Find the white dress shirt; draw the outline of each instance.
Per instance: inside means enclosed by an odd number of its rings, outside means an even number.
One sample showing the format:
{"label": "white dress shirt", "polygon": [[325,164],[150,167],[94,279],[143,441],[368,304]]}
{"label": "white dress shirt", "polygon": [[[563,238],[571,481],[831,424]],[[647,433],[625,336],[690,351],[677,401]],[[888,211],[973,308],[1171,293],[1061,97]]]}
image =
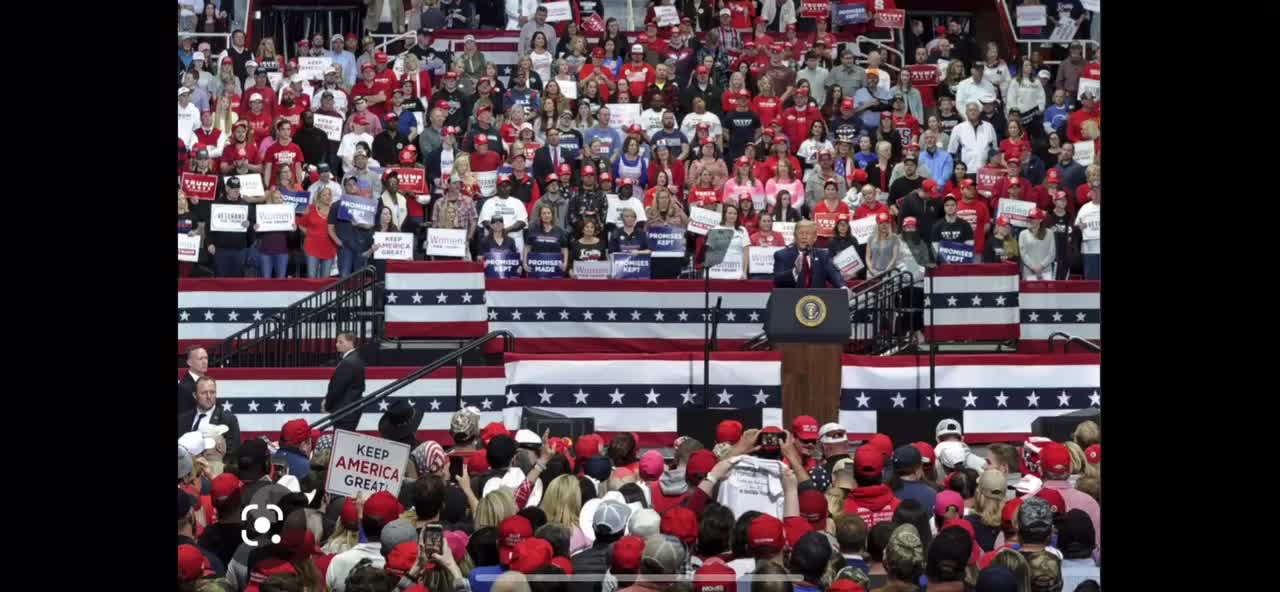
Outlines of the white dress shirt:
{"label": "white dress shirt", "polygon": [[993,126],[988,122],[981,120],[976,128],[967,120],[955,126],[951,135],[947,150],[964,162],[970,174],[976,174],[981,167],[987,163],[989,150],[998,149],[997,136]]}
{"label": "white dress shirt", "polygon": [[381,552],[381,542],[368,542],[358,544],[350,549],[335,556],[330,563],[325,576],[327,585],[332,592],[344,592],[347,579],[355,565],[365,558],[370,559],[374,568],[383,568],[386,561]]}

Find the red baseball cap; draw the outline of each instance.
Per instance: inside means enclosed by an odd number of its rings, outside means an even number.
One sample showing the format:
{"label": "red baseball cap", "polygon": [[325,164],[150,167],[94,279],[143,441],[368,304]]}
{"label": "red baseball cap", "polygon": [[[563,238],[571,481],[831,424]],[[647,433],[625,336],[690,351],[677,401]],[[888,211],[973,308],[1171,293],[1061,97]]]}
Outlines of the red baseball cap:
{"label": "red baseball cap", "polygon": [[1011,529],[1016,524],[1018,511],[1023,502],[1023,498],[1015,498],[1010,500],[1003,506],[1001,514],[1002,529]]}
{"label": "red baseball cap", "polygon": [[387,556],[384,568],[389,574],[400,577],[404,577],[413,567],[416,563],[418,556],[418,546],[416,542],[411,541],[402,543],[393,548],[390,554]]}
{"label": "red baseball cap", "polygon": [[970,179],[965,179],[961,182],[961,186],[965,188],[973,187],[976,185],[975,184],[974,180]]}
{"label": "red baseball cap", "polygon": [[628,129],[628,133],[643,133],[643,128],[637,123],[632,123]]}
{"label": "red baseball cap", "polygon": [[663,513],[660,522],[660,533],[679,538],[686,546],[692,546],[697,540],[699,527],[697,514],[691,510],[682,506],[673,506]]}
{"label": "red baseball cap", "polygon": [[851,580],[845,579],[838,579],[828,587],[827,592],[867,592],[863,586]]}
{"label": "red baseball cap", "polygon": [[1029,219],[1034,220],[1043,220],[1045,217],[1045,211],[1039,208],[1034,208],[1029,214]]}
{"label": "red baseball cap", "polygon": [[574,571],[572,565],[571,560],[562,556],[557,556],[550,561],[550,565],[560,568],[567,575],[574,575]]}
{"label": "red baseball cap", "polygon": [[826,496],[818,489],[806,489],[799,494],[799,510],[802,517],[816,530],[824,532],[829,512]]}
{"label": "red baseball cap", "polygon": [[591,57],[603,59],[605,56],[605,51],[602,46],[593,48],[591,53]]}
{"label": "red baseball cap", "polygon": [[1100,444],[1094,444],[1087,448],[1085,451],[1086,460],[1088,464],[1100,464],[1101,460],[1101,448]]}
{"label": "red baseball cap", "polygon": [[460,78],[460,74],[455,71],[450,71],[445,74],[443,78],[446,80],[457,80]]}
{"label": "red baseball cap", "polygon": [[291,446],[298,445],[304,442],[313,442],[321,436],[319,430],[312,430],[306,420],[302,419],[295,419],[286,422],[282,428],[280,438],[280,444],[287,446]]}
{"label": "red baseball cap", "polygon": [[995,221],[996,226],[1011,226],[1011,221],[1007,216],[1001,215]]}
{"label": "red baseball cap", "polygon": [[916,448],[921,455],[923,465],[927,467],[932,466],[936,459],[934,447],[924,442],[916,442],[911,445]]}
{"label": "red baseball cap", "polygon": [[395,122],[399,119],[399,115],[392,111],[387,113],[384,117],[387,121],[391,122]]}
{"label": "red baseball cap", "polygon": [[869,444],[859,447],[855,452],[854,457],[855,473],[864,477],[874,477],[882,474],[885,466],[885,459],[883,453],[877,448],[869,443]]}
{"label": "red baseball cap", "polygon": [[797,439],[804,441],[815,441],[819,439],[819,424],[815,418],[807,415],[803,415],[795,418],[792,425],[792,432]]}
{"label": "red baseball cap", "polygon": [[892,219],[888,212],[879,212],[876,217],[876,224],[886,223],[890,223]]}
{"label": "red baseball cap", "polygon": [[348,528],[353,530],[358,528],[360,519],[358,503],[352,498],[347,498],[342,508],[340,520],[343,525]]}
{"label": "red baseball cap", "polygon": [[375,69],[374,63],[370,62],[366,62],[362,65],[361,69],[362,71],[364,70]]}
{"label": "red baseball cap", "polygon": [[918,228],[918,221],[916,217],[912,216],[908,216],[903,219],[902,226],[903,230],[909,230]]}
{"label": "red baseball cap", "polygon": [[529,574],[550,563],[555,554],[551,545],[547,540],[539,538],[525,538],[515,545],[511,550],[509,561],[509,570]]}
{"label": "red baseball cap", "polygon": [[778,518],[768,514],[762,514],[752,521],[748,529],[748,547],[755,554],[772,554],[782,551],[784,544],[784,525]]}
{"label": "red baseball cap", "polygon": [[741,437],[744,431],[744,428],[741,422],[734,420],[724,420],[719,423],[716,432],[716,443],[726,442],[732,444],[737,442]]}
{"label": "red baseball cap", "polygon": [[558,168],[558,172],[561,177],[567,178],[572,174],[572,170],[569,164],[565,163],[561,163]]}
{"label": "red baseball cap", "polygon": [[686,475],[690,477],[696,476],[700,478],[708,473],[717,464],[718,460],[714,453],[705,449],[700,449],[691,454],[686,466]]}
{"label": "red baseball cap", "polygon": [[490,469],[485,452],[482,450],[470,455],[467,460],[467,468],[470,475],[479,475],[485,473]]}
{"label": "red baseball cap", "polygon": [[624,177],[619,179],[618,183],[620,187],[623,186],[630,186],[635,184],[635,180],[629,177]]}
{"label": "red baseball cap", "polygon": [[863,183],[867,181],[868,175],[865,170],[861,169],[855,169],[851,175],[852,180],[857,183]]}
{"label": "red baseball cap", "polygon": [[928,193],[932,193],[936,190],[938,183],[932,179],[926,179],[922,184],[922,188]]}
{"label": "red baseball cap", "polygon": [[633,535],[620,538],[613,546],[613,558],[612,569],[613,573],[633,574],[639,571],[645,545],[644,537]]}
{"label": "red baseball cap", "polygon": [[950,490],[944,490],[937,493],[935,499],[935,515],[940,516],[945,516],[949,508],[954,507],[957,509],[958,513],[962,514],[965,508],[964,499],[958,492]]}
{"label": "red baseball cap", "polygon": [[1047,173],[1046,182],[1059,183],[1061,179],[1058,169],[1050,169]]}
{"label": "red baseball cap", "polygon": [[1060,518],[1064,516],[1067,510],[1067,506],[1064,496],[1057,490],[1046,487],[1043,487],[1034,495],[1044,500],[1051,506],[1055,518]]}
{"label": "red baseball cap", "polygon": [[706,563],[695,572],[692,583],[692,592],[735,592],[737,576],[735,571],[722,562]]}
{"label": "red baseball cap", "polygon": [[526,538],[532,538],[534,533],[532,525],[528,518],[520,515],[514,515],[500,523],[498,540],[500,561],[502,565],[509,565],[512,559],[513,549]]}
{"label": "red baseball cap", "polygon": [[211,565],[200,549],[193,545],[186,544],[178,546],[178,566],[179,580],[183,582],[193,582],[201,577],[212,574]]}
{"label": "red baseball cap", "polygon": [[612,181],[612,176],[608,171],[599,172],[598,179],[601,182]]}
{"label": "red baseball cap", "polygon": [[379,491],[371,496],[364,504],[364,516],[373,518],[384,524],[388,523],[397,519],[404,510],[397,498],[388,491]]}
{"label": "red baseball cap", "polygon": [[582,175],[586,176],[587,175],[595,175],[596,171],[595,167],[590,165],[585,165],[582,170]]}
{"label": "red baseball cap", "polygon": [[550,173],[544,179],[545,183],[559,182],[559,176],[555,173]]}
{"label": "red baseball cap", "polygon": [[358,125],[368,125],[368,118],[363,114],[359,114],[361,115],[357,115],[353,118],[353,122]]}
{"label": "red baseball cap", "polygon": [[374,56],[374,61],[380,64],[384,64],[388,63],[389,59],[388,55],[383,52],[376,52]]}
{"label": "red baseball cap", "polygon": [[210,494],[211,499],[214,503],[218,503],[240,492],[242,484],[239,478],[235,475],[231,473],[222,473],[213,479],[211,483]]}
{"label": "red baseball cap", "polygon": [[841,103],[841,108],[844,109],[851,110],[855,108],[855,102],[850,98],[844,98]]}
{"label": "red baseball cap", "polygon": [[484,427],[481,433],[481,441],[487,446],[491,439],[499,435],[505,435],[510,436],[511,432],[501,422],[492,422]]}
{"label": "red baseball cap", "polygon": [[881,433],[877,433],[868,441],[867,445],[874,447],[880,450],[883,456],[886,460],[891,457],[894,449],[893,443],[890,437]]}
{"label": "red baseball cap", "polygon": [[1065,445],[1055,442],[1049,442],[1042,446],[1040,454],[1041,465],[1045,474],[1060,475],[1065,475],[1070,473],[1071,467],[1071,459],[1069,450]]}
{"label": "red baseball cap", "polygon": [[474,140],[475,145],[479,146],[483,145],[487,146],[489,142],[489,138],[488,138],[487,134],[478,134]]}
{"label": "red baseball cap", "polygon": [[695,72],[698,74],[709,74],[710,70],[705,64],[704,65],[700,65],[696,67]]}

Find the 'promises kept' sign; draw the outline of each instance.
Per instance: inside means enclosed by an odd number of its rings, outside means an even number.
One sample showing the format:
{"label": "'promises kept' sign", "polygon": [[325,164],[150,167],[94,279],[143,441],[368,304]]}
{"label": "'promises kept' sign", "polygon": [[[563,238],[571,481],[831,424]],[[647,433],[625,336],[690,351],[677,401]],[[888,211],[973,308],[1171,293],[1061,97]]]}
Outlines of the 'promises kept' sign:
{"label": "'promises kept' sign", "polygon": [[368,495],[380,491],[387,491],[397,496],[403,481],[403,472],[407,464],[410,450],[409,445],[345,430],[336,430],[327,475],[326,489],[327,493],[355,498],[359,492],[364,492]]}

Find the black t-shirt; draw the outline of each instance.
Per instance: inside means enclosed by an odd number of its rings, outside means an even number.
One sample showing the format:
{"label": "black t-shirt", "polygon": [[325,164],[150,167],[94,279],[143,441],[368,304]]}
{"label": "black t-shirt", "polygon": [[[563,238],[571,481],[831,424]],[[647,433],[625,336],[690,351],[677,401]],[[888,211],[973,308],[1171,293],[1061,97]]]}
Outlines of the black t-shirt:
{"label": "black t-shirt", "polygon": [[890,185],[889,192],[889,203],[896,203],[898,199],[908,194],[921,188],[925,179],[921,176],[917,175],[916,179],[908,179],[905,175],[900,177]]}
{"label": "black t-shirt", "polygon": [[958,111],[954,111],[951,115],[943,115],[939,112],[938,116],[944,132],[951,134],[956,126],[964,121],[964,117]]}
{"label": "black t-shirt", "polygon": [[639,250],[647,250],[651,248],[648,240],[646,231],[637,226],[628,235],[623,227],[619,226],[613,233],[609,243],[609,252],[629,252]]}
{"label": "black t-shirt", "polygon": [[[211,230],[207,233],[208,243],[215,246],[215,250],[219,248],[230,249],[246,249],[250,243],[252,228],[242,232],[215,232]],[[250,205],[239,199],[235,200],[228,200],[224,194],[218,197],[212,204],[224,205]],[[206,223],[206,228],[211,229],[212,225],[211,220],[212,206],[204,212],[204,218],[200,220]]]}
{"label": "black t-shirt", "polygon": [[932,242],[946,241],[950,242],[963,243],[967,241],[974,240],[973,228],[964,220],[957,217],[954,222],[948,222],[944,217],[935,223],[930,234]]}
{"label": "black t-shirt", "polygon": [[[931,231],[936,223],[942,216],[941,204],[936,201],[920,197],[918,193],[908,193],[902,200],[899,206],[900,219],[904,220],[908,217],[915,217],[917,221],[917,228],[923,231]],[[932,232],[921,232],[921,238],[927,241],[932,241]]]}
{"label": "black t-shirt", "polygon": [[567,248],[569,240],[565,232],[558,227],[553,227],[550,232],[544,231],[542,225],[538,224],[536,229],[532,227],[526,230],[526,238],[525,243],[533,253],[559,253],[562,248]]}
{"label": "black t-shirt", "polygon": [[502,241],[498,242],[494,240],[492,235],[486,235],[480,242],[479,254],[487,256],[490,251],[506,251],[514,254],[518,254],[516,249],[514,240],[509,236],[504,236]]}
{"label": "black t-shirt", "polygon": [[755,112],[749,110],[744,112],[738,111],[729,112],[724,115],[724,126],[729,132],[729,150],[731,154],[739,154],[744,150],[745,146],[753,140],[761,125],[759,117]]}
{"label": "black t-shirt", "polygon": [[570,261],[592,261],[603,260],[606,258],[607,244],[604,240],[600,239],[594,244],[588,245],[584,244],[577,240],[573,241],[570,248]]}

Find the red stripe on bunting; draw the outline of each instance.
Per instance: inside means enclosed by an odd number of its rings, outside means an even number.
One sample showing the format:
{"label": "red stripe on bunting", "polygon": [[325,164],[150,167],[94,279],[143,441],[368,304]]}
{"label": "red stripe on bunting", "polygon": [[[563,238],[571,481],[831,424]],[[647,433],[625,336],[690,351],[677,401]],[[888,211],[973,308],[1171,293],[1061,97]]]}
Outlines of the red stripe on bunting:
{"label": "red stripe on bunting", "polygon": [[930,270],[928,276],[933,277],[996,276],[1018,276],[1018,267],[1014,264],[1002,263],[1000,264],[963,264],[943,265]]}

